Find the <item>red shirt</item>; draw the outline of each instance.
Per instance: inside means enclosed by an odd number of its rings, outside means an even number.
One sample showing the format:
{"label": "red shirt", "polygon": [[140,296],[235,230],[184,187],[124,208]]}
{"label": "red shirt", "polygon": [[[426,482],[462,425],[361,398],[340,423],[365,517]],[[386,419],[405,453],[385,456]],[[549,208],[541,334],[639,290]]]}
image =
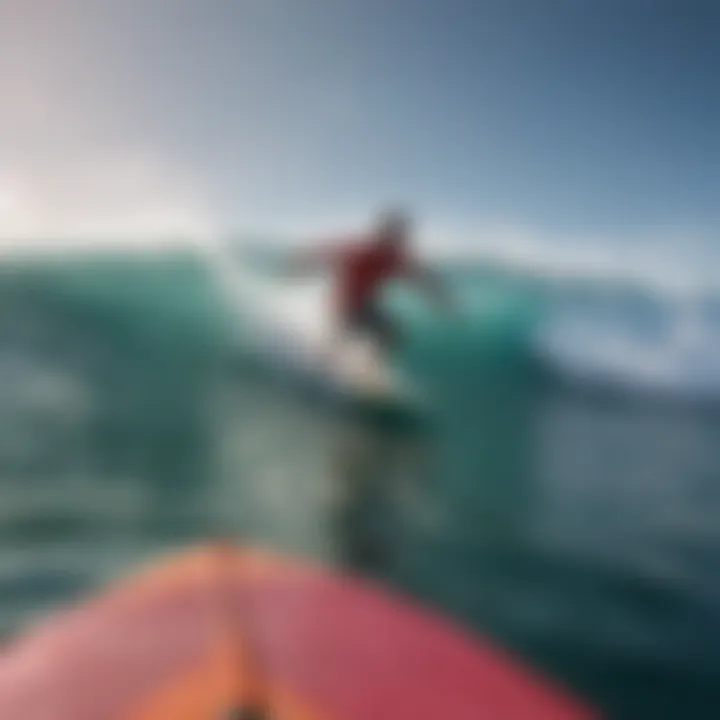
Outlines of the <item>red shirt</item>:
{"label": "red shirt", "polygon": [[341,253],[338,275],[338,300],[341,313],[349,314],[359,311],[367,301],[371,301],[382,283],[388,279],[405,273],[410,266],[405,252],[398,248],[376,244],[349,248]]}

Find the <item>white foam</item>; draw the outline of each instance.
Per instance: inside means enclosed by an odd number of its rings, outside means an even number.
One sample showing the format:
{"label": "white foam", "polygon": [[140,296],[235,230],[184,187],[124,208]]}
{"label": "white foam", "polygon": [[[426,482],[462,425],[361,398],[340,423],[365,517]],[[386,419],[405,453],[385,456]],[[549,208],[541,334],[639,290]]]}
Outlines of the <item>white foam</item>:
{"label": "white foam", "polygon": [[688,303],[674,306],[668,313],[666,330],[653,338],[644,337],[619,321],[600,324],[579,316],[562,319],[550,319],[539,332],[536,344],[537,351],[547,362],[567,376],[586,382],[601,382],[632,390],[656,391],[708,399],[720,399],[720,338],[696,305]]}

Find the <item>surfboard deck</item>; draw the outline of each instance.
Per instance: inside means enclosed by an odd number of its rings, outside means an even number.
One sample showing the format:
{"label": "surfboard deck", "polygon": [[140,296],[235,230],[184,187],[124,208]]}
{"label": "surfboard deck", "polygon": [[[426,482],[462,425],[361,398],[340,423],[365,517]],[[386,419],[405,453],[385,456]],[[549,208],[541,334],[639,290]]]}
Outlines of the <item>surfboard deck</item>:
{"label": "surfboard deck", "polygon": [[0,717],[15,720],[48,717],[58,720],[200,720],[215,718],[270,717],[280,720],[323,720],[475,718],[513,718],[517,720],[589,720],[596,715],[546,679],[515,663],[503,650],[425,609],[360,580],[252,548],[213,544],[166,559],[73,609],[62,611],[5,650],[0,668]]}

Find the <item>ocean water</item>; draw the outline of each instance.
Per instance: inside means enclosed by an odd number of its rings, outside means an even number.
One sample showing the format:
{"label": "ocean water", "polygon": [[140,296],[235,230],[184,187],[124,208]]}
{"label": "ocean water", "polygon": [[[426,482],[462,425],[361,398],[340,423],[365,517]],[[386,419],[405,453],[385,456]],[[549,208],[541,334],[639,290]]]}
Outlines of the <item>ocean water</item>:
{"label": "ocean water", "polygon": [[296,361],[285,344],[268,344],[260,323],[248,326],[247,317],[263,317],[258,297],[227,294],[229,275],[218,281],[217,266],[181,253],[101,256],[6,265],[0,283],[0,621],[4,633],[18,632],[56,606],[71,603],[149,556],[220,533],[316,559],[381,581],[484,635],[615,718],[706,718],[716,716],[720,708],[720,417],[718,410],[720,314],[711,294],[669,294],[655,286],[558,277],[485,265],[443,268],[458,300],[458,313],[444,318],[402,288],[389,291],[387,301],[407,329],[407,342],[399,360],[432,398],[433,423],[421,426],[361,416],[315,395],[292,371]]}

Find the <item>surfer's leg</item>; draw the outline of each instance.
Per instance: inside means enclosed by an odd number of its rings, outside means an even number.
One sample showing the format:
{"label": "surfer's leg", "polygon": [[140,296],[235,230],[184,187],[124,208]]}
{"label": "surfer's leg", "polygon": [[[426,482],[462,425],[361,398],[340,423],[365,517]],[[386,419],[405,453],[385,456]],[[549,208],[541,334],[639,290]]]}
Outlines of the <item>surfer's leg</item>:
{"label": "surfer's leg", "polygon": [[379,345],[381,351],[386,358],[396,351],[401,341],[401,333],[399,328],[395,322],[383,312],[377,309],[373,309],[370,326],[371,330]]}
{"label": "surfer's leg", "polygon": [[386,387],[391,378],[390,371],[391,359],[399,344],[401,338],[399,330],[391,318],[377,308],[371,307],[367,313],[365,326],[366,330],[374,342],[375,352],[371,354],[371,360],[373,373],[382,387]]}

